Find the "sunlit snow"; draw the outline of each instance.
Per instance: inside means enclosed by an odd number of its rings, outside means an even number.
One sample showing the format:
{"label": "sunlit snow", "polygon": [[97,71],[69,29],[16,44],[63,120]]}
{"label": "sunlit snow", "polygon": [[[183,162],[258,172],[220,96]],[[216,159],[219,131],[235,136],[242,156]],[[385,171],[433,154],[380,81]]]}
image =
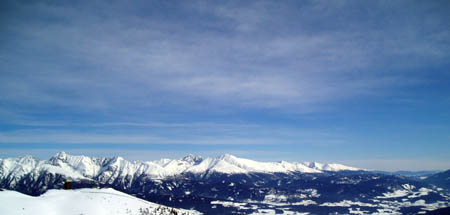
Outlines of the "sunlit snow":
{"label": "sunlit snow", "polygon": [[50,190],[41,196],[35,197],[30,196],[14,191],[0,191],[0,198],[1,205],[0,210],[0,214],[11,215],[81,215],[141,215],[145,214],[169,215],[172,210],[176,211],[180,214],[200,214],[199,212],[186,210],[174,209],[140,199],[112,189],[80,189],[78,190]]}

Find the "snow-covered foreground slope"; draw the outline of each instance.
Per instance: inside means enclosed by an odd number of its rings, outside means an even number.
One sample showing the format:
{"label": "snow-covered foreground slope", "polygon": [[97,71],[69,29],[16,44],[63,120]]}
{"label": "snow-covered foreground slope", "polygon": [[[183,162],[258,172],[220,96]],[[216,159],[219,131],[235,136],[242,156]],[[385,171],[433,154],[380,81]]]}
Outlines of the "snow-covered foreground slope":
{"label": "snow-covered foreground slope", "polygon": [[324,164],[312,162],[296,163],[298,162],[260,162],[242,158],[231,155],[225,155],[215,158],[202,158],[198,156],[189,155],[180,159],[162,159],[157,161],[139,162],[130,162],[120,157],[108,158],[93,158],[85,156],[74,156],[61,152],[47,161],[40,161],[30,156],[19,158],[0,159],[0,180],[8,180],[10,184],[14,184],[14,180],[17,180],[30,173],[38,175],[41,172],[47,172],[67,176],[73,179],[94,179],[102,183],[106,183],[119,177],[138,177],[144,175],[156,179],[161,179],[186,173],[191,173],[204,175],[209,174],[214,172],[232,174],[263,173],[291,173],[295,172],[308,173],[320,173],[324,171],[337,171],[346,170],[355,171],[361,169],[346,166],[339,164]]}
{"label": "snow-covered foreground slope", "polygon": [[0,214],[9,215],[89,215],[170,215],[172,210],[177,212],[178,215],[197,214],[202,214],[196,211],[188,210],[174,209],[146,201],[109,188],[110,189],[90,189],[68,190],[50,190],[41,196],[35,197],[30,196],[14,191],[0,191]]}

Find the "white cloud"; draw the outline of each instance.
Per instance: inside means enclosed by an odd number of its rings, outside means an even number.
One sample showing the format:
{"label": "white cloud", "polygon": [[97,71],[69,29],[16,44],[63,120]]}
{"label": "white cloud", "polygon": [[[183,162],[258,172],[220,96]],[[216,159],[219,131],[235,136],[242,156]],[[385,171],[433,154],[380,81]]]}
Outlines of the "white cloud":
{"label": "white cloud", "polygon": [[138,122],[81,123],[71,123],[55,121],[42,122],[28,121],[19,122],[15,125],[28,127],[0,132],[0,144],[31,144],[37,147],[56,144],[77,144],[81,145],[86,144],[112,144],[123,145],[129,144],[158,145],[186,144],[197,145],[227,145],[231,146],[244,145],[284,145],[288,144],[303,145],[331,144],[333,145],[345,143],[345,134],[335,129],[329,129],[325,131],[319,129],[303,128],[294,128],[277,124],[271,125],[240,123],[222,123],[200,122],[183,123],[151,122],[144,123]]}

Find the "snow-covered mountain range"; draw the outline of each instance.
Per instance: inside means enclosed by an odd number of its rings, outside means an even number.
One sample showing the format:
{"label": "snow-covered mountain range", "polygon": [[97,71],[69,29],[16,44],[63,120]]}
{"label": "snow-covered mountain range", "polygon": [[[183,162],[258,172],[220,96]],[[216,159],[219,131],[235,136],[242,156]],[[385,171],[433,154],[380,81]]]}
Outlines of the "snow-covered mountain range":
{"label": "snow-covered mountain range", "polygon": [[[214,158],[205,158],[189,155],[179,159],[163,159],[155,161],[128,161],[120,157],[106,158],[95,158],[84,156],[75,156],[60,152],[48,160],[39,160],[29,156],[17,158],[0,159],[0,189],[13,190],[33,196],[46,195],[64,187],[65,182],[70,181],[72,189],[87,188],[111,188],[148,201],[177,208],[194,209],[206,215],[243,214],[350,214],[415,214],[450,207],[450,187],[448,183],[448,171],[432,175],[427,179],[379,172],[367,171],[338,164],[324,164],[312,162],[260,162],[229,155],[224,155]],[[24,198],[24,201],[34,202],[35,199]],[[85,195],[83,192],[75,195]]]}
{"label": "snow-covered mountain range", "polygon": [[260,173],[321,173],[325,171],[357,171],[362,169],[347,166],[340,164],[325,164],[314,162],[305,162],[301,163],[281,161],[282,162],[262,162],[241,158],[227,154],[214,158],[203,158],[199,156],[189,155],[179,159],[163,159],[156,161],[128,161],[121,157],[105,158],[95,158],[84,156],[75,156],[60,152],[48,160],[39,160],[29,156],[17,158],[0,159],[0,179],[10,179],[12,183],[26,175],[32,173],[37,174],[42,171],[66,176],[75,179],[95,179],[101,182],[107,182],[118,177],[135,177],[144,176],[156,179],[162,179],[169,177],[187,173],[206,175],[213,173],[237,174]]}

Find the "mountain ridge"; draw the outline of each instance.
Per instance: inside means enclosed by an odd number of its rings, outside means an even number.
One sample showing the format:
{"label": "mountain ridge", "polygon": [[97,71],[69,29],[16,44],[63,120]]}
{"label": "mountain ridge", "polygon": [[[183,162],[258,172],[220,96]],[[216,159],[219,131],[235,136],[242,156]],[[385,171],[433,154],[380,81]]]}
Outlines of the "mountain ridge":
{"label": "mountain ridge", "polygon": [[19,178],[24,175],[33,172],[47,171],[64,175],[77,179],[110,178],[116,176],[128,176],[126,175],[139,176],[144,175],[159,179],[180,175],[185,173],[206,174],[214,172],[230,174],[271,173],[283,173],[288,174],[293,172],[306,173],[322,173],[325,171],[358,171],[363,169],[347,166],[340,164],[323,164],[315,162],[306,162],[302,163],[281,161],[277,162],[261,162],[243,158],[240,158],[230,154],[226,154],[213,158],[205,158],[195,155],[188,155],[178,159],[162,159],[155,161],[129,161],[120,156],[116,156],[111,158],[101,157],[91,157],[80,155],[70,155],[64,152],[59,152],[48,160],[39,160],[31,156],[27,156],[16,158],[12,158],[0,159],[0,177],[4,178],[8,176],[13,176]]}

